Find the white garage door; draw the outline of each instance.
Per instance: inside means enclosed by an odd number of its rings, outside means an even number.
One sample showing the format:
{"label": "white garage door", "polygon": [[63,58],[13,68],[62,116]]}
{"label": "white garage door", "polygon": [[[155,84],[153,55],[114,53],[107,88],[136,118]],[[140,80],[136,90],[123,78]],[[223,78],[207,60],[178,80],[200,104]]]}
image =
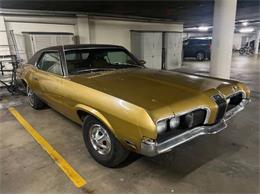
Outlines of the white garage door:
{"label": "white garage door", "polygon": [[145,60],[146,62],[145,66],[151,68],[157,69],[161,69],[162,65],[162,33],[160,32],[142,32],[132,31],[131,34],[131,50],[135,56],[136,55],[140,60]]}
{"label": "white garage door", "polygon": [[144,58],[143,58],[146,62],[146,66],[150,68],[159,69],[161,69],[162,59],[162,33],[157,33],[157,32],[155,33],[144,33],[142,34],[143,38],[144,54]]}
{"label": "white garage door", "polygon": [[71,44],[75,44],[74,34],[64,34],[60,33],[50,34],[43,33],[45,34],[36,34],[24,33],[26,49],[28,58],[30,58],[33,54],[41,49],[52,46],[63,45]]}

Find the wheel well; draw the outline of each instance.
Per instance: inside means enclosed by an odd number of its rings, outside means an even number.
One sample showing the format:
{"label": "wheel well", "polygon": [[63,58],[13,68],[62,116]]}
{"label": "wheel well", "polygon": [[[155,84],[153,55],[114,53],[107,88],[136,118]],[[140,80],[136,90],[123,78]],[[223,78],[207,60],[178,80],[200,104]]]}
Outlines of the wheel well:
{"label": "wheel well", "polygon": [[196,56],[198,53],[204,53],[202,54],[206,55],[206,52],[202,50],[200,50],[196,52]]}
{"label": "wheel well", "polygon": [[[93,118],[94,116],[91,115],[92,115],[86,112],[85,111],[79,110],[77,111],[78,116],[79,116],[80,120],[83,121],[86,116],[92,116]],[[95,117],[96,118],[96,117]]]}
{"label": "wheel well", "polygon": [[22,80],[22,83],[25,88],[27,87],[27,82],[26,84],[25,80]]}
{"label": "wheel well", "polygon": [[96,119],[102,123],[109,129],[111,129],[108,124],[107,124],[96,116],[92,114],[85,111],[79,110],[77,110],[78,117],[79,117],[82,122],[84,122],[84,120],[87,116],[89,120],[91,117],[92,117]]}

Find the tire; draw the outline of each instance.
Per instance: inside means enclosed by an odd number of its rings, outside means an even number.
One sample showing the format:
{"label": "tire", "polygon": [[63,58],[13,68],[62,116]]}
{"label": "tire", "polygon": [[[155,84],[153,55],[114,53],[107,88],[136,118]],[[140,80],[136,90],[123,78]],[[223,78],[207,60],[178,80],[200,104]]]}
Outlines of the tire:
{"label": "tire", "polygon": [[27,86],[27,94],[29,103],[31,106],[33,108],[37,110],[39,110],[45,107],[45,105],[32,90]]}
{"label": "tire", "polygon": [[239,51],[239,54],[242,55],[245,53],[245,49],[243,48],[242,47]]}
{"label": "tire", "polygon": [[211,53],[208,53],[207,56],[207,58],[210,62],[211,58]]}
{"label": "tire", "polygon": [[199,61],[203,61],[205,58],[205,53],[203,52],[198,52],[196,55],[196,59]]}
{"label": "tire", "polygon": [[98,120],[95,118],[91,116],[87,116],[84,118],[83,127],[83,136],[85,144],[88,150],[91,155],[96,161],[104,166],[112,168],[118,166],[126,160],[129,154],[129,153],[126,149],[125,150],[121,144],[115,137],[107,127]]}

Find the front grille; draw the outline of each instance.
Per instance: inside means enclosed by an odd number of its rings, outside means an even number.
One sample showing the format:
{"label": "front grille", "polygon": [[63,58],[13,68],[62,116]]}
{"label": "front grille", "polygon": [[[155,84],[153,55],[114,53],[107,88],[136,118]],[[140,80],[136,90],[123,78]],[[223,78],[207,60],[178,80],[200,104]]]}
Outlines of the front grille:
{"label": "front grille", "polygon": [[242,93],[237,93],[239,94],[236,94],[230,97],[229,99],[230,99],[229,103],[227,107],[227,111],[228,111],[239,105],[242,101],[243,100],[243,96]]}
{"label": "front grille", "polygon": [[[183,129],[190,129],[198,126],[203,125],[204,121],[205,121],[206,115],[207,114],[206,110],[200,109],[198,110],[196,110],[190,113],[188,113],[182,116],[180,116],[181,126],[178,128]],[[187,117],[187,115],[188,115],[192,116],[192,119],[190,119],[191,117]]]}
{"label": "front grille", "polygon": [[215,122],[216,123],[220,122],[224,116],[227,108],[227,105],[226,100],[219,95],[215,95],[214,97],[213,95],[213,98],[218,106],[218,110]]}

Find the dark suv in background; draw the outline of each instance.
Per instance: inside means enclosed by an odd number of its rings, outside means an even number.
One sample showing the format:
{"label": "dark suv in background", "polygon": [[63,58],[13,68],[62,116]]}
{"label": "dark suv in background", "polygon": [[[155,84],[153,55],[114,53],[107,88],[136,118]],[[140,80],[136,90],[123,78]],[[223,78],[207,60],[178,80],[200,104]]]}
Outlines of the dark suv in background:
{"label": "dark suv in background", "polygon": [[183,42],[183,58],[189,57],[193,57],[200,61],[207,59],[205,58],[210,59],[211,45],[211,39],[193,38],[192,39],[188,39]]}

